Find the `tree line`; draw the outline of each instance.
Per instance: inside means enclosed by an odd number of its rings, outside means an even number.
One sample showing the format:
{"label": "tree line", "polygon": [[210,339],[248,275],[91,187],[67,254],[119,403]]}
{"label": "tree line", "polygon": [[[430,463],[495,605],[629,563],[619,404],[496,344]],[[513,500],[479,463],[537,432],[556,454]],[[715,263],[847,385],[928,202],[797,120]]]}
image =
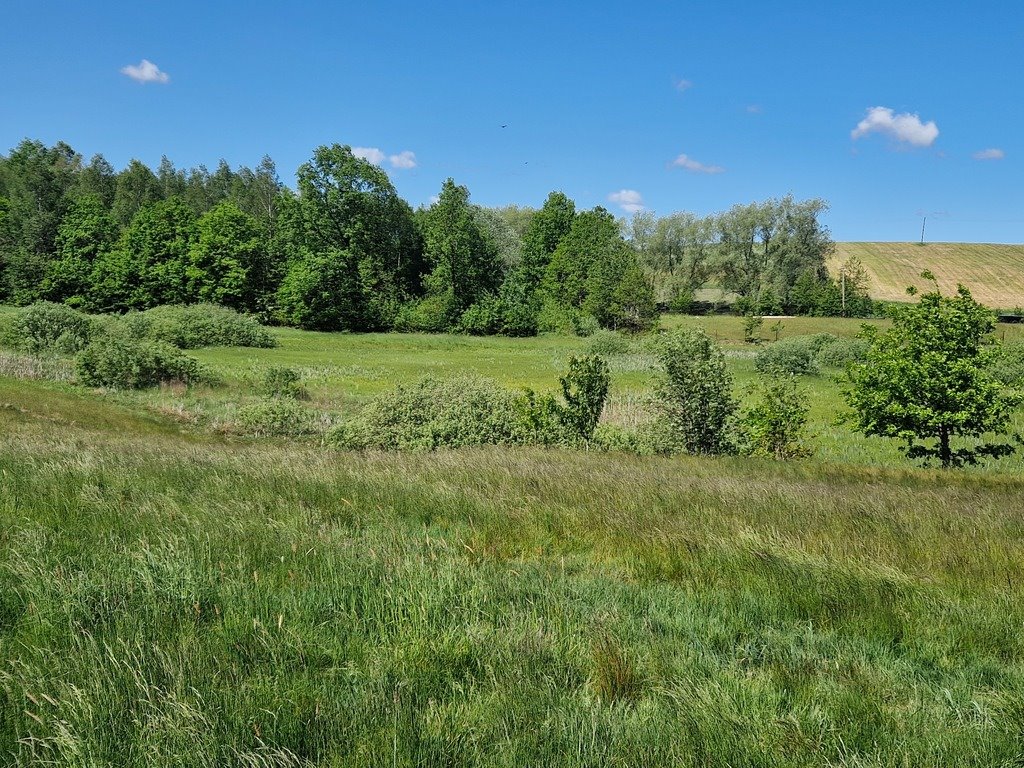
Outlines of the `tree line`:
{"label": "tree line", "polygon": [[744,206],[705,219],[683,212],[660,218],[644,211],[623,222],[602,207],[582,211],[562,192],[552,192],[540,208],[484,208],[471,203],[468,189],[448,179],[432,204],[415,210],[399,196],[386,173],[342,145],[322,146],[297,170],[295,190],[283,184],[269,156],[256,167],[178,170],[165,156],[156,172],[135,159],[118,172],[99,154],[87,162],[67,144],[25,140],[0,159],[0,301],[22,305],[45,299],[92,312],[122,312],[169,304],[210,302],[260,316],[263,320],[317,330],[459,331],[482,334],[531,335],[543,330],[595,327],[637,331],[653,326],[660,308],[689,309],[699,288],[710,283],[737,294],[737,308],[746,313],[862,314],[870,309],[861,275],[852,274],[843,303],[824,265],[834,245],[818,217],[827,208],[821,200],[798,202],[790,197]]}

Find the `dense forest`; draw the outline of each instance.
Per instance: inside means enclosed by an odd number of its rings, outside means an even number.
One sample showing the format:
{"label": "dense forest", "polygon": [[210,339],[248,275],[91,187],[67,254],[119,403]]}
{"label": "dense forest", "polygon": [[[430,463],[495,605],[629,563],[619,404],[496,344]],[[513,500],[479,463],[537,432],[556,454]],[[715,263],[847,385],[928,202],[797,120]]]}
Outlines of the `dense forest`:
{"label": "dense forest", "polygon": [[484,208],[471,203],[468,189],[448,179],[432,204],[415,210],[398,195],[386,172],[341,145],[319,147],[297,171],[295,190],[282,183],[272,159],[265,157],[257,167],[178,170],[165,156],[156,172],[135,159],[119,172],[99,154],[87,162],[67,144],[25,140],[0,159],[0,302],[23,305],[46,299],[93,312],[122,312],[169,304],[214,303],[259,316],[264,321],[320,330],[458,331],[479,334],[533,335],[539,331],[608,328],[640,331],[653,325],[660,309],[691,310],[702,286],[714,286],[731,294],[738,312],[857,315],[871,312],[861,272],[852,264],[839,286],[824,267],[834,243],[819,218],[827,206],[822,200],[773,199],[705,217],[680,212],[660,218],[644,210],[623,221],[601,207],[582,211],[562,192],[552,192],[540,208]]}

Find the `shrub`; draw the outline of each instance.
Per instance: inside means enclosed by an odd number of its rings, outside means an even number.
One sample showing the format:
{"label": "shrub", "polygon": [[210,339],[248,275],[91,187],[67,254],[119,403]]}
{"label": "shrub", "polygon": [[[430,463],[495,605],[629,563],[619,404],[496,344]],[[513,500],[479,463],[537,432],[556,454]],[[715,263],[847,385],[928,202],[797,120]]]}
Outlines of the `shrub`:
{"label": "shrub", "polygon": [[792,374],[770,375],[763,380],[759,392],[758,402],[744,413],[741,422],[744,441],[743,452],[749,455],[770,457],[778,459],[788,459],[808,456],[812,452],[806,447],[804,434],[809,410],[806,393],[797,386],[795,378]]}
{"label": "shrub", "polygon": [[430,450],[445,447],[496,444],[520,444],[527,441],[527,432],[522,415],[521,399],[491,380],[475,376],[461,376],[453,379],[425,378],[413,386],[401,386],[372,400],[355,419],[332,432],[331,440],[345,448],[371,448],[389,450]]}
{"label": "shrub", "polygon": [[240,431],[256,436],[300,436],[312,434],[318,431],[313,413],[292,399],[276,397],[269,397],[241,406],[237,412],[236,423]]}
{"label": "shrub", "polygon": [[198,361],[165,342],[133,339],[120,334],[107,334],[90,343],[79,355],[77,361],[77,371],[79,382],[89,386],[99,386],[120,389],[135,389],[153,386],[169,381],[179,381],[186,384],[210,382],[212,377]]}
{"label": "shrub", "polygon": [[99,328],[95,320],[89,316],[64,305],[48,302],[39,302],[18,311],[4,333],[4,344],[14,349],[32,354],[53,353],[70,355],[84,349],[98,332]]}
{"label": "shrub", "polygon": [[597,425],[589,445],[599,450],[624,452],[647,456],[659,452],[649,430],[632,430],[614,424],[602,423]]}
{"label": "shrub", "polygon": [[586,348],[587,354],[608,356],[628,353],[630,349],[630,344],[628,339],[620,333],[615,331],[602,329],[593,334],[589,339]]}
{"label": "shrub", "polygon": [[302,378],[300,373],[292,368],[284,366],[271,366],[263,372],[258,387],[259,393],[269,397],[299,399],[307,398],[308,394],[302,384]]}
{"label": "shrub", "polygon": [[844,368],[853,363],[863,362],[866,356],[869,345],[864,339],[850,339],[834,338],[822,345],[814,355],[814,362],[821,367]]}
{"label": "shrub", "polygon": [[468,307],[459,318],[458,331],[472,335],[494,335],[501,331],[503,324],[503,315],[501,303],[497,297],[492,295],[487,295]]}
{"label": "shrub", "polygon": [[405,304],[399,309],[394,322],[394,330],[401,332],[412,332],[441,333],[450,329],[451,299],[449,295],[430,295],[418,301]]}
{"label": "shrub", "polygon": [[723,353],[702,328],[678,329],[662,337],[658,346],[658,355],[666,376],[656,389],[657,406],[664,417],[663,425],[668,434],[667,442],[661,450],[683,450],[696,454],[721,454],[735,452],[735,417],[737,403],[732,393],[733,381],[726,367]]}
{"label": "shrub", "polygon": [[599,420],[610,385],[610,376],[607,364],[600,356],[589,356],[582,358],[570,357],[568,373],[560,379],[564,404],[560,409],[560,420],[564,427],[567,437],[589,441]]}
{"label": "shrub", "polygon": [[800,375],[819,373],[817,358],[820,352],[827,347],[841,341],[837,336],[826,333],[810,336],[796,336],[772,343],[760,350],[755,358],[755,369],[761,373],[782,373]]}
{"label": "shrub", "polygon": [[1016,343],[1004,344],[998,347],[989,366],[989,372],[996,380],[1005,385],[1019,388],[1024,386],[1024,343]]}
{"label": "shrub", "polygon": [[272,334],[253,317],[243,315],[231,309],[211,304],[169,305],[157,307],[140,313],[130,313],[123,318],[124,326],[131,335],[139,339],[145,338],[168,343],[181,349],[190,349],[213,346],[230,346],[268,348],[276,346],[276,342]]}

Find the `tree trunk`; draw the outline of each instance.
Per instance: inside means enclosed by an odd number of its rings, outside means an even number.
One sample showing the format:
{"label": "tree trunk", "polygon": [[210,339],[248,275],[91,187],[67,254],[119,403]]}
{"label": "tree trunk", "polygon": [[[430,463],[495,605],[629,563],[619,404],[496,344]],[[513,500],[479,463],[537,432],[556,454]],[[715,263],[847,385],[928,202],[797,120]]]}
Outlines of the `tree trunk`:
{"label": "tree trunk", "polygon": [[950,447],[950,435],[948,425],[940,425],[939,440],[940,459],[943,468],[949,468],[952,463],[952,459]]}

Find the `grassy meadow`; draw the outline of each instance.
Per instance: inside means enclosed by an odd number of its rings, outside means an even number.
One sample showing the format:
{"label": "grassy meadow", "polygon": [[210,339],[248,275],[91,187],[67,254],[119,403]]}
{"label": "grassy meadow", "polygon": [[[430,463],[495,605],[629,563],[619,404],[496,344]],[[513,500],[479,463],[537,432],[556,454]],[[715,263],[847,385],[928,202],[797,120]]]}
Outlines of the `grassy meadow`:
{"label": "grassy meadow", "polygon": [[[221,381],[219,386],[108,394],[51,381],[0,375],[0,764],[16,766],[822,766],[1024,766],[1024,480],[1020,456],[957,473],[914,468],[887,442],[857,437],[835,422],[841,385],[832,373],[801,378],[810,400],[816,458],[788,463],[742,459],[658,458],[556,449],[471,449],[420,454],[345,453],[309,440],[256,439],[229,429],[234,405],[255,397],[254,382],[270,364],[300,369],[314,410],[341,415],[396,383],[472,370],[518,388],[554,389],[570,355],[587,351],[588,339],[552,336],[521,340],[448,336],[319,334],[277,329],[277,348],[193,350]],[[607,419],[626,424],[643,408],[655,374],[652,354],[640,343],[609,358],[613,381]],[[666,318],[666,325],[701,322],[722,342],[740,388],[755,379],[752,348],[743,344],[740,317]],[[852,336],[860,322],[786,318],[780,336],[826,331]]]}

